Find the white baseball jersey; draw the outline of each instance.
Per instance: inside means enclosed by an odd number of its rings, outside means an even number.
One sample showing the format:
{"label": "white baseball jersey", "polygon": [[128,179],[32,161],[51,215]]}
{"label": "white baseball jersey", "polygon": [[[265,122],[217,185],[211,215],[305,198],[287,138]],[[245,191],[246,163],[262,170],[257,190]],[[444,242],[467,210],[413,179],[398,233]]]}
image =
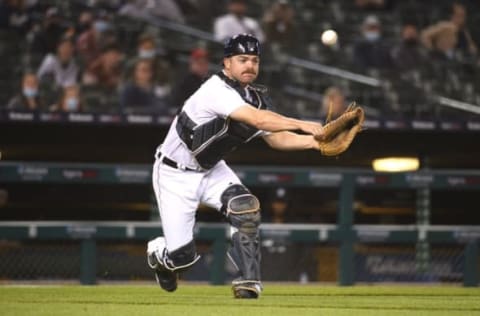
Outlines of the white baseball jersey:
{"label": "white baseball jersey", "polygon": [[[177,117],[172,123],[163,144],[157,150],[156,160],[153,171],[153,184],[160,213],[161,220],[168,251],[172,251],[181,247],[193,240],[193,228],[195,221],[195,213],[200,203],[219,209],[222,205],[220,198],[225,189],[233,184],[241,183],[235,173],[222,160],[209,170],[197,172],[172,167],[162,163],[161,158],[166,157],[176,162],[179,166],[194,169],[200,169],[199,165],[190,151],[180,138],[176,129]],[[185,103],[182,110],[198,125],[212,120],[218,117],[226,118],[234,111],[246,103],[235,89],[230,86],[217,75],[212,75]]]}

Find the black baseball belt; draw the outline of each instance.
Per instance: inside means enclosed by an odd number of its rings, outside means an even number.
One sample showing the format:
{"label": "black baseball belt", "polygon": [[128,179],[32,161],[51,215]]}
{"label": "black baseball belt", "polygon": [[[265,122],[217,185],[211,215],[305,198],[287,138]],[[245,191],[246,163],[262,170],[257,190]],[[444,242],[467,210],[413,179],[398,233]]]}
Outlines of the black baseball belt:
{"label": "black baseball belt", "polygon": [[160,152],[158,153],[157,154],[157,159],[160,158],[162,163],[170,167],[181,170],[192,171],[198,172],[202,170],[190,168],[185,166],[186,167],[180,167],[180,165],[175,161],[165,156],[163,156]]}

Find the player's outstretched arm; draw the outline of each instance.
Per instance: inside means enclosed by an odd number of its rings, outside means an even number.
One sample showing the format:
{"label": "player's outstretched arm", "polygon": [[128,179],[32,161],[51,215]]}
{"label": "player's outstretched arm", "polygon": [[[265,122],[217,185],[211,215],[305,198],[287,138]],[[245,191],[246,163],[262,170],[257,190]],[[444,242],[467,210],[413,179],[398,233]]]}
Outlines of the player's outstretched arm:
{"label": "player's outstretched arm", "polygon": [[318,137],[322,137],[323,133],[323,128],[321,124],[316,122],[304,121],[288,117],[266,110],[259,110],[247,104],[237,109],[230,114],[230,118],[240,121],[253,126],[261,130],[272,132],[300,130],[308,134]]}
{"label": "player's outstretched arm", "polygon": [[312,135],[302,135],[286,131],[281,132],[277,132],[265,135],[263,138],[267,143],[271,147],[275,149],[288,151],[289,150],[319,149],[319,145]]}

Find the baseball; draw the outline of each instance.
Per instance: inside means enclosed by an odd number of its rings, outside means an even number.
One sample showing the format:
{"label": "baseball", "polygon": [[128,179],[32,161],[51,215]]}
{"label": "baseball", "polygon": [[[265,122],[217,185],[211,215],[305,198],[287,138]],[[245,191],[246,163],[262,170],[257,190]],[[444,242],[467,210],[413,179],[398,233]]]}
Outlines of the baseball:
{"label": "baseball", "polygon": [[324,31],[321,36],[321,40],[324,45],[331,46],[336,44],[338,37],[337,33],[333,30],[329,29],[329,30]]}

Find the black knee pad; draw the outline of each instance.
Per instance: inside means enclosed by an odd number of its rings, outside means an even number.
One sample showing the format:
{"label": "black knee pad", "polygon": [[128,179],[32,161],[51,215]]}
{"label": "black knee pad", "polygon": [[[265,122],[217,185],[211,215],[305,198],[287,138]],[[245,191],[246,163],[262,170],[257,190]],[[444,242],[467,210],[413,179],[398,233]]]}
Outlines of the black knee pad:
{"label": "black knee pad", "polygon": [[199,260],[200,256],[197,254],[195,244],[193,240],[192,241],[181,247],[171,252],[167,252],[167,257],[165,261],[166,266],[169,270],[176,271],[180,272],[192,266],[195,262]]}

